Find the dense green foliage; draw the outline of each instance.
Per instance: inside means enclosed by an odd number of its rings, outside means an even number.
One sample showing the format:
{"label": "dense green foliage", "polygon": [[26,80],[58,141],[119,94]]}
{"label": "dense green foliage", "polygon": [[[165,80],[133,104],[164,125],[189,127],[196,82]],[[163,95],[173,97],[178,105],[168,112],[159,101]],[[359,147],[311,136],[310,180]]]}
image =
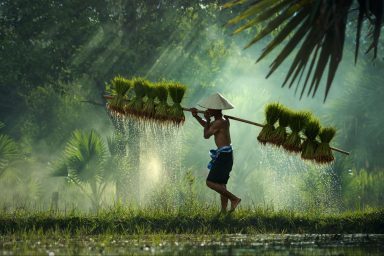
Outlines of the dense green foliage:
{"label": "dense green foliage", "polygon": [[[50,208],[52,192],[60,191],[59,209],[78,207],[82,210],[108,206],[116,200],[135,208],[143,197],[142,192],[153,177],[140,177],[139,162],[148,164],[147,169],[154,169],[156,157],[145,154],[148,147],[164,159],[159,172],[173,178],[158,181],[160,185],[151,192],[148,202],[170,210],[176,204],[190,205],[200,201],[211,202],[213,197],[204,186],[208,144],[203,144],[199,128],[192,121],[183,133],[185,144],[181,147],[176,133],[154,127],[146,129],[131,120],[122,120],[111,117],[105,109],[104,88],[117,74],[126,77],[143,77],[152,81],[179,81],[189,87],[181,106],[192,106],[200,97],[217,90],[223,91],[238,103],[236,109],[240,116],[249,114],[249,119],[261,118],[262,107],[269,101],[289,101],[289,97],[278,94],[281,90],[266,86],[263,79],[256,84],[246,77],[258,71],[243,66],[252,66],[253,51],[240,51],[244,40],[248,40],[260,28],[254,28],[238,37],[231,37],[223,25],[232,14],[220,8],[221,1],[167,1],[74,1],[66,2],[6,0],[1,1],[0,35],[0,121],[6,125],[0,129],[0,207],[6,210],[36,208]],[[277,159],[283,154],[258,148],[255,137],[248,126],[243,127],[232,125],[234,142],[238,147],[235,170],[229,183],[251,199],[243,201],[266,207],[279,199],[268,197],[281,184],[292,184],[296,189],[291,201],[281,206],[310,211],[317,207],[325,211],[334,211],[383,207],[384,161],[381,153],[384,146],[383,116],[374,110],[383,109],[382,63],[379,59],[374,67],[363,59],[356,68],[346,63],[341,78],[334,78],[348,90],[335,92],[325,105],[291,101],[287,105],[301,110],[305,104],[322,117],[325,124],[337,127],[338,132],[332,143],[351,152],[351,156],[336,155],[336,164],[326,175],[307,166],[290,165],[292,158]],[[102,169],[85,166],[88,158],[84,157],[76,164],[87,169],[102,186],[106,184],[104,193],[92,192],[89,182],[81,188],[63,178],[52,178],[51,174],[57,160],[68,160],[66,146],[73,143],[72,133],[77,130],[82,134],[89,134],[91,130],[97,131],[99,139],[108,137],[107,143],[103,142]],[[162,90],[162,111],[168,112],[167,91]],[[116,81],[114,92],[122,94],[128,88],[120,87],[122,81]],[[171,152],[165,154],[159,145],[169,147]],[[99,170],[114,177],[100,177]],[[322,195],[331,193],[333,201]],[[291,181],[289,174],[301,179]],[[347,32],[348,39],[354,37],[354,33]],[[179,105],[175,113],[181,115]],[[263,151],[271,154],[263,157]],[[271,181],[283,181],[274,185]],[[279,118],[272,118],[275,124]]]}

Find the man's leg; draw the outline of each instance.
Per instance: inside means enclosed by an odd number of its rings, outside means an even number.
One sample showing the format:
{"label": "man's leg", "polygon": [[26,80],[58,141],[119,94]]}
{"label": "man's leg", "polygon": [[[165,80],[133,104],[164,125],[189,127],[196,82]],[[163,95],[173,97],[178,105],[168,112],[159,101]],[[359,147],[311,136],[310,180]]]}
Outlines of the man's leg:
{"label": "man's leg", "polygon": [[[226,197],[220,194],[221,200],[221,210],[222,212],[226,212],[229,198]],[[224,184],[222,184],[223,188],[226,189],[226,185]]]}
{"label": "man's leg", "polygon": [[235,210],[235,209],[239,203],[240,203],[241,199],[237,197],[227,190],[226,187],[223,187],[222,184],[215,183],[207,180],[206,183],[208,187],[214,190],[219,193],[223,196],[228,198],[231,202],[231,211]]}

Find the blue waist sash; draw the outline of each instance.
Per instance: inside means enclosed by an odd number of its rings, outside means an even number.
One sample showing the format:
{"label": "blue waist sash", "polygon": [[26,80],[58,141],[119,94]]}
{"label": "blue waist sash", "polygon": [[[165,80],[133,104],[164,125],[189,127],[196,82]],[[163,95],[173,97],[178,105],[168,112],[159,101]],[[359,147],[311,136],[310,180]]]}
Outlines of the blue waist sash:
{"label": "blue waist sash", "polygon": [[211,149],[209,152],[211,159],[211,160],[208,164],[208,168],[210,171],[215,161],[218,157],[221,152],[228,153],[233,152],[233,150],[232,145],[228,145],[230,146],[226,146],[216,149]]}

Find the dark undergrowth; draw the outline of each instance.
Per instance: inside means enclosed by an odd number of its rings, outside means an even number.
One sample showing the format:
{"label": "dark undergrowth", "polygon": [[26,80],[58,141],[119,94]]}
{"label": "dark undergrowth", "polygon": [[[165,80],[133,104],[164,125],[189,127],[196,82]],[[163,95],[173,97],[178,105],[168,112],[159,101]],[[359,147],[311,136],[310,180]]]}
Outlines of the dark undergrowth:
{"label": "dark undergrowth", "polygon": [[0,234],[7,234],[23,232],[60,232],[89,235],[110,233],[127,234],[150,234],[167,233],[180,234],[185,233],[202,234],[225,233],[243,233],[247,234],[268,233],[327,233],[331,234],[344,233],[373,233],[380,234],[384,233],[384,209],[372,209],[363,211],[328,214],[316,213],[306,213],[290,211],[277,211],[262,209],[239,209],[231,214],[217,214],[214,209],[177,211],[139,210],[134,210],[117,207],[93,213],[82,213],[77,211],[65,212],[54,212],[50,211],[36,212],[21,210],[17,211],[0,213]]}

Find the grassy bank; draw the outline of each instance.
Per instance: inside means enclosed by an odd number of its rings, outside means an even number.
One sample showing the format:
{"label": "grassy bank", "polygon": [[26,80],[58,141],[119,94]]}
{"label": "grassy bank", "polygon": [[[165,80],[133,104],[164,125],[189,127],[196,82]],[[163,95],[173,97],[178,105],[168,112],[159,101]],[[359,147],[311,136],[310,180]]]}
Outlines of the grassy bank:
{"label": "grassy bank", "polygon": [[230,215],[218,215],[216,211],[212,209],[193,211],[174,211],[170,212],[153,210],[133,210],[117,208],[103,210],[97,213],[82,213],[74,211],[68,212],[34,212],[24,211],[4,212],[0,214],[0,234],[9,234],[34,230],[40,232],[62,231],[72,233],[78,233],[89,235],[108,233],[131,234],[172,233],[192,233],[201,234],[224,233],[341,233],[384,233],[384,209],[369,210],[361,212],[348,212],[337,214],[301,213],[290,211],[277,211],[261,209],[241,209]]}

